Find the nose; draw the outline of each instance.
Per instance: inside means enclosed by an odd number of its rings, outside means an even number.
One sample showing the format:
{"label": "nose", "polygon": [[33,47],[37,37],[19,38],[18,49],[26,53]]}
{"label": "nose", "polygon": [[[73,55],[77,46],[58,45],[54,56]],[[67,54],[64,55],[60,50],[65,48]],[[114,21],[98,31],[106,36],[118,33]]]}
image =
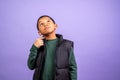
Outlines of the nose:
{"label": "nose", "polygon": [[44,27],[46,27],[48,24],[49,23],[44,23]]}
{"label": "nose", "polygon": [[48,24],[46,23],[43,25],[46,26]]}

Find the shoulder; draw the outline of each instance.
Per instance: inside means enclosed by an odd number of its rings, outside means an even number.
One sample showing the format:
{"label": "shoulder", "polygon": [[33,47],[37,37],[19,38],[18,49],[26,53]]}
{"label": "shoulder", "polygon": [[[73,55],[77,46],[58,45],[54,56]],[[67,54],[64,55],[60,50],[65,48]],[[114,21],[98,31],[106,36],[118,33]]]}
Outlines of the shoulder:
{"label": "shoulder", "polygon": [[63,39],[63,41],[69,43],[73,43],[73,41],[67,39]]}
{"label": "shoulder", "polygon": [[68,46],[71,47],[75,46],[74,45],[74,42],[70,40],[66,39],[63,39],[63,43]]}

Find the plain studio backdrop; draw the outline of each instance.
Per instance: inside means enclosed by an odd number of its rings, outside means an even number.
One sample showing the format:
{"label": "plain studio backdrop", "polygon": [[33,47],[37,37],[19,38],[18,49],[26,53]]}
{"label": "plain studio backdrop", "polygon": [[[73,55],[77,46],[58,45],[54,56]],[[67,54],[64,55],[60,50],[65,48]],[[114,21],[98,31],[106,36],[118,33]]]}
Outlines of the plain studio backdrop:
{"label": "plain studio backdrop", "polygon": [[74,53],[76,58],[78,69],[78,80],[120,80],[120,0],[0,0],[0,80],[32,80],[33,72],[34,71],[29,70],[27,66],[27,61],[29,53],[29,51],[35,39],[39,37],[38,32],[37,34],[36,24],[38,17],[45,14],[50,16],[55,20],[58,25],[58,29],[57,29],[56,33],[62,34],[65,38],[74,41]]}

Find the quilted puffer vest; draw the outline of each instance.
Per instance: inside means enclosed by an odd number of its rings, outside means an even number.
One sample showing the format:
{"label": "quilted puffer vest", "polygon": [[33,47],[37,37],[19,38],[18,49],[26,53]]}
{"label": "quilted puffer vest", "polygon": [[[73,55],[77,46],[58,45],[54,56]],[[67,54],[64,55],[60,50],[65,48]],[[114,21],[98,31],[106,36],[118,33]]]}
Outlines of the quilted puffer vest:
{"label": "quilted puffer vest", "polygon": [[[68,40],[63,39],[62,35],[58,34],[56,34],[56,35],[59,40],[58,44],[57,44],[54,62],[55,64],[54,76],[54,80],[70,80],[70,76],[68,75],[70,75],[69,70],[69,55],[71,48],[72,46],[73,48],[73,42]],[[46,54],[46,46],[43,46],[39,48],[38,53],[36,60],[36,66],[33,78],[33,80],[42,80],[41,77],[44,63]]]}

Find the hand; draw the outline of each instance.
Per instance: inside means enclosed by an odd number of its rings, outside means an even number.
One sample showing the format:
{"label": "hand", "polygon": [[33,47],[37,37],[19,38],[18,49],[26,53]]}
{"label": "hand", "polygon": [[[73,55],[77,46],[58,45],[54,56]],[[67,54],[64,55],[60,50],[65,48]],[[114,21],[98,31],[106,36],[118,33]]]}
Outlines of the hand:
{"label": "hand", "polygon": [[43,38],[37,38],[34,43],[34,45],[38,48],[39,48],[44,45]]}

